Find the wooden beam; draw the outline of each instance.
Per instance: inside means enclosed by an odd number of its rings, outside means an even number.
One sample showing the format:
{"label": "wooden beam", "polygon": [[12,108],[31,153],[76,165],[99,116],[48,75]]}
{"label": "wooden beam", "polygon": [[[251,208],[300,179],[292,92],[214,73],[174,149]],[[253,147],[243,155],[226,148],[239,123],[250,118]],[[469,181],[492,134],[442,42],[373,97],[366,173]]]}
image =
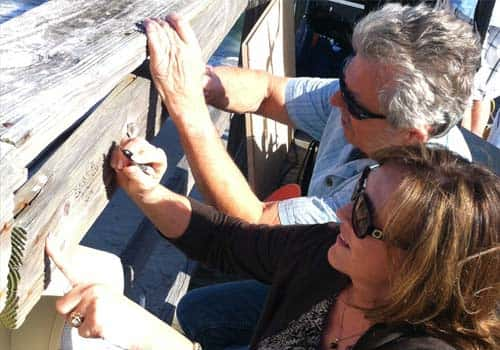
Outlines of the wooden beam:
{"label": "wooden beam", "polygon": [[[113,142],[124,136],[126,126],[132,122],[139,123],[141,135],[154,135],[158,124],[159,106],[148,80],[131,76],[120,82],[123,77],[143,63],[146,57],[146,36],[136,30],[136,23],[147,17],[160,17],[174,10],[189,19],[199,39],[205,59],[209,58],[247,5],[247,0],[181,0],[166,2],[162,0],[53,0],[0,25],[0,127],[0,175],[13,178],[0,194],[0,204],[5,205],[0,222],[4,228],[0,237],[0,319],[8,328],[18,328],[37,301],[45,285],[43,246],[47,234],[65,235],[66,244],[74,244],[80,240],[107,202],[112,192],[112,183],[106,157]],[[28,182],[26,167],[54,141],[105,96],[105,100],[50,158]],[[8,287],[6,297],[5,264],[9,259]],[[20,211],[14,223],[8,221]],[[116,83],[120,84],[107,96]],[[7,298],[7,305],[3,309],[2,304]]]}
{"label": "wooden beam", "polygon": [[16,160],[5,155],[15,146],[0,142],[0,158],[2,161],[0,168],[0,251],[0,311],[4,309],[7,301],[8,287],[9,263],[11,257],[12,247],[12,232],[13,220],[15,213],[15,208],[14,191],[26,181],[28,177],[27,168],[16,166]]}
{"label": "wooden beam", "polygon": [[0,157],[1,161],[0,170],[0,177],[1,181],[0,188],[0,231],[13,217],[13,212],[14,206],[13,193],[28,179],[28,172],[26,168],[18,165],[17,160],[7,155],[15,146],[0,142]]}
{"label": "wooden beam", "polygon": [[206,59],[211,55],[247,5],[248,0],[126,0],[54,0],[45,3],[15,18],[0,25],[0,96],[0,141],[14,145],[13,154],[21,166],[25,166],[31,161],[52,141],[69,127],[102,98],[127,74],[140,65],[146,58],[146,36],[136,30],[136,24],[148,16],[160,17],[175,10],[190,20],[199,39]]}
{"label": "wooden beam", "polygon": [[[294,51],[289,47],[294,46],[293,15],[292,3],[286,0],[272,0],[242,44],[242,59],[244,67],[264,70],[278,76],[294,76],[294,69],[286,69],[294,66]],[[260,199],[266,198],[272,191],[278,187],[281,179],[281,166],[287,154],[289,145],[291,141],[289,127],[267,118],[254,114],[247,113],[246,118],[248,177],[250,185]]]}
{"label": "wooden beam", "polygon": [[44,251],[45,241],[48,234],[58,236],[67,247],[76,245],[91,226],[111,197],[114,188],[113,181],[113,173],[109,166],[108,156],[113,145],[126,135],[133,125],[136,135],[141,136],[157,134],[162,113],[161,104],[154,87],[149,80],[130,75],[119,84],[102,104],[92,114],[41,167],[34,176],[23,185],[16,195],[16,203],[30,203],[18,215],[15,220],[12,238],[14,249],[9,264],[9,286],[7,305],[0,315],[0,319],[7,328],[16,328],[20,326],[31,309],[37,302],[47,282],[44,272]]}
{"label": "wooden beam", "polygon": [[0,231],[0,310],[3,310],[6,304],[8,291],[9,262],[11,257],[12,246],[11,235],[12,221],[9,225],[5,225]]}

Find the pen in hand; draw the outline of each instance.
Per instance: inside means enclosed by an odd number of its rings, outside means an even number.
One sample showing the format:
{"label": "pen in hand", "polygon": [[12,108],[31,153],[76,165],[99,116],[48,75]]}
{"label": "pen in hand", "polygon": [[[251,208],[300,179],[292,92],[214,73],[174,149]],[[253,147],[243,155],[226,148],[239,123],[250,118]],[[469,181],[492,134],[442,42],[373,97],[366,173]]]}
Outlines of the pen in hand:
{"label": "pen in hand", "polygon": [[139,167],[145,174],[150,176],[154,175],[154,170],[151,166],[146,163],[140,163],[134,160],[133,158],[133,154],[130,150],[121,148],[122,153],[131,161],[132,165],[135,165]]}

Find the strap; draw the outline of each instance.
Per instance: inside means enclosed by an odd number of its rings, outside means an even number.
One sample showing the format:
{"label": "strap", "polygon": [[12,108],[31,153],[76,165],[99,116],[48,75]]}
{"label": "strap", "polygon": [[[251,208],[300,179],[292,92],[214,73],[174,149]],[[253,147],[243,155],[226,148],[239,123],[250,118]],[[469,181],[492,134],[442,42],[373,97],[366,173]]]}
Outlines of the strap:
{"label": "strap", "polygon": [[319,141],[314,140],[310,142],[303,161],[302,166],[299,172],[297,179],[297,183],[300,184],[302,194],[305,195],[307,194],[312,175],[319,146]]}
{"label": "strap", "polygon": [[481,43],[484,41],[489,25],[493,10],[496,0],[478,0],[475,10],[474,15],[474,22],[480,35],[481,39]]}

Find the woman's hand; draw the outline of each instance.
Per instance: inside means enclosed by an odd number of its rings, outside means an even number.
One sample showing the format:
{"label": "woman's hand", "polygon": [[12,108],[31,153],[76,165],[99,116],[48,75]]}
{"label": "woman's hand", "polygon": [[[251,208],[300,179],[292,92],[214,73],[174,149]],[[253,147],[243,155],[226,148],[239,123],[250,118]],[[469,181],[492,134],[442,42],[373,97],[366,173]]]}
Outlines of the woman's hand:
{"label": "woman's hand", "polygon": [[[48,238],[46,244],[46,252],[57,267],[66,277],[73,289],[56,301],[56,310],[67,319],[68,323],[77,326],[80,336],[88,338],[103,338],[116,345],[126,348],[141,348],[142,339],[146,332],[142,329],[144,321],[150,317],[146,311],[109,286],[88,281],[72,263],[85,263],[73,261],[66,251],[61,248],[55,238]],[[77,314],[80,322],[74,321]]]}
{"label": "woman's hand", "polygon": [[131,302],[122,295],[115,292],[103,285],[97,284],[75,284],[72,290],[56,301],[56,310],[68,320],[68,323],[72,324],[72,318],[76,315],[80,315],[82,321],[78,328],[79,335],[86,338],[103,338],[117,345],[125,346],[129,348],[134,345],[138,344],[141,332],[141,318],[147,312]]}
{"label": "woman's hand", "polygon": [[174,14],[167,17],[165,21],[160,19],[146,19],[144,23],[148,40],[148,45],[150,57],[150,71],[156,87],[171,116],[175,118],[196,110],[197,105],[204,105],[203,88],[205,69],[200,47],[195,34],[187,21]]}
{"label": "woman's hand", "polygon": [[[146,201],[148,196],[158,185],[167,168],[167,159],[165,153],[161,149],[154,146],[142,138],[123,139],[119,147],[115,147],[112,154],[111,161],[111,167],[115,170],[118,184],[131,196]],[[131,159],[124,154],[124,150],[130,155]]]}
{"label": "woman's hand", "polygon": [[66,277],[72,286],[72,290],[56,301],[56,309],[67,321],[71,325],[77,328],[80,336],[88,338],[102,338],[111,343],[126,349],[164,349],[169,348],[183,350],[190,350],[194,347],[189,340],[117,291],[106,285],[83,281],[83,279],[74,268],[67,256],[53,239],[47,239],[46,246],[47,254]]}

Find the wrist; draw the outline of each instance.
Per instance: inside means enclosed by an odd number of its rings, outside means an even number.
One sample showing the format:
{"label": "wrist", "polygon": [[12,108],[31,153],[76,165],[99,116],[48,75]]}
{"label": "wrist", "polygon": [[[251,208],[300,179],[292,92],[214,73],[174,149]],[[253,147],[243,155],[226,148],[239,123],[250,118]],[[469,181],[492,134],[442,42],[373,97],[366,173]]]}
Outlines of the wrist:
{"label": "wrist", "polygon": [[164,187],[160,184],[156,184],[155,186],[149,189],[144,189],[131,194],[130,194],[134,201],[144,204],[149,205],[154,204],[160,201],[162,196],[162,187]]}
{"label": "wrist", "polygon": [[204,95],[202,90],[198,91],[189,94],[185,94],[179,93],[174,97],[167,97],[162,100],[167,108],[170,117],[175,118],[181,117],[185,115],[190,116],[196,116],[201,113],[208,110],[207,109]]}

